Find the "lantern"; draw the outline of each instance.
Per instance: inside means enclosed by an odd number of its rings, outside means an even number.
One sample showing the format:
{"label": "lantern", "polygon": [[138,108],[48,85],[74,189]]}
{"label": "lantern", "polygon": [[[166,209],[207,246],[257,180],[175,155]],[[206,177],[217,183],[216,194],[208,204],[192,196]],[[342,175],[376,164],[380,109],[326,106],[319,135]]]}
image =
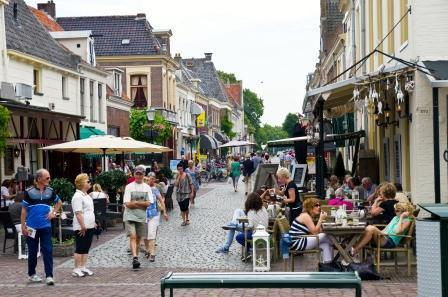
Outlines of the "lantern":
{"label": "lantern", "polygon": [[260,225],[255,229],[253,236],[253,272],[265,272],[270,271],[270,244],[269,240],[270,236],[266,231],[264,226]]}

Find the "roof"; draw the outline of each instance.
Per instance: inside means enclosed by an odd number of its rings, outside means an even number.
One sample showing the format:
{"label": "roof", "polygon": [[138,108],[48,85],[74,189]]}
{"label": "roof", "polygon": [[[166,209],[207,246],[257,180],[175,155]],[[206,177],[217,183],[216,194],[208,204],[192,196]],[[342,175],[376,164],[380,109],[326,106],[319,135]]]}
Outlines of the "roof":
{"label": "roof", "polygon": [[[23,0],[11,0],[5,8],[6,45],[8,49],[15,50],[44,60],[61,67],[73,69],[77,69],[77,64],[81,59],[77,56],[72,54],[63,49],[51,36],[30,10]],[[14,18],[14,4],[17,4],[17,19]]]}
{"label": "roof", "polygon": [[194,72],[201,81],[199,85],[204,92],[207,97],[214,98],[222,102],[228,102],[228,99],[222,83],[219,78],[218,74],[214,65],[212,61],[206,58],[191,58],[189,59],[182,59],[182,63],[190,70]]}
{"label": "roof", "polygon": [[237,83],[239,84],[225,84],[224,87],[228,98],[231,103],[241,106],[241,101],[242,89],[241,84]]}
{"label": "roof", "polygon": [[55,32],[64,31],[62,27],[52,18],[45,12],[41,10],[39,10],[33,7],[29,6],[29,8],[34,15],[47,30],[47,31],[51,32]]}
{"label": "roof", "polygon": [[428,69],[428,70],[433,77],[437,80],[448,80],[448,61],[444,60],[440,60],[436,61],[423,61],[423,63]]}
{"label": "roof", "polygon": [[[95,38],[95,48],[97,56],[120,56],[143,55],[154,55],[158,54],[161,47],[160,43],[154,35],[150,23],[143,17],[137,17],[134,15],[126,15],[124,16],[99,16],[77,17],[67,17],[57,18],[57,22],[67,31],[72,31],[91,30]],[[123,40],[129,40],[129,44],[123,44]]]}

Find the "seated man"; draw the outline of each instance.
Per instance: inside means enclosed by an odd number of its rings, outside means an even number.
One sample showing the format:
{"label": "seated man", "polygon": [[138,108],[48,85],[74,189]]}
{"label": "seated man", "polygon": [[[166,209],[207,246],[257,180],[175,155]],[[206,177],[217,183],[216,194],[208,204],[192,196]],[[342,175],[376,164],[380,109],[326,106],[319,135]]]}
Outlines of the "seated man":
{"label": "seated man", "polygon": [[16,228],[17,232],[21,232],[21,221],[22,201],[22,196],[24,196],[19,194],[14,197],[14,203],[9,206],[8,210],[10,214],[12,221]]}

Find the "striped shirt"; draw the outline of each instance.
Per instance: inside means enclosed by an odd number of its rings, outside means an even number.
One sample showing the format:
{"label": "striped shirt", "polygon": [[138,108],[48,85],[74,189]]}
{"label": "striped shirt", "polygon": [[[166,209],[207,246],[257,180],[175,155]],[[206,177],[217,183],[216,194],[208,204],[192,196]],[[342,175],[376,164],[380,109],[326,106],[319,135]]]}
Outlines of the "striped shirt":
{"label": "striped shirt", "polygon": [[302,236],[305,235],[309,235],[310,233],[309,229],[303,224],[299,222],[296,220],[294,220],[292,225],[289,231],[289,234],[292,242],[291,249],[302,251],[306,249],[307,243],[307,238]]}

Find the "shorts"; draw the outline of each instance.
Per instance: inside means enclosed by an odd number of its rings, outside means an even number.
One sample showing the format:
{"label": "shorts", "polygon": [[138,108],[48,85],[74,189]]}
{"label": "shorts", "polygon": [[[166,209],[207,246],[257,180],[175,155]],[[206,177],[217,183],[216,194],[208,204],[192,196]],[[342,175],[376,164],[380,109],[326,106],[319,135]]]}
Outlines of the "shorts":
{"label": "shorts", "polygon": [[78,254],[88,254],[89,250],[90,249],[94,233],[94,228],[90,228],[92,229],[87,229],[84,236],[81,236],[78,229],[75,232],[75,253]]}
{"label": "shorts", "polygon": [[381,246],[384,248],[394,248],[396,247],[395,243],[392,239],[391,237],[387,237],[387,241],[386,241],[385,245]]}
{"label": "shorts", "polygon": [[188,198],[178,202],[181,212],[185,212],[188,211],[189,207],[189,203],[190,199]]}
{"label": "shorts", "polygon": [[157,217],[153,217],[150,219],[148,219],[148,222],[144,225],[146,226],[145,231],[145,239],[149,240],[153,240],[156,239],[157,230],[160,223],[160,216],[155,216]]}
{"label": "shorts", "polygon": [[125,221],[125,227],[128,236],[134,234],[139,238],[145,238],[145,227],[146,223],[142,222],[129,221]]}

